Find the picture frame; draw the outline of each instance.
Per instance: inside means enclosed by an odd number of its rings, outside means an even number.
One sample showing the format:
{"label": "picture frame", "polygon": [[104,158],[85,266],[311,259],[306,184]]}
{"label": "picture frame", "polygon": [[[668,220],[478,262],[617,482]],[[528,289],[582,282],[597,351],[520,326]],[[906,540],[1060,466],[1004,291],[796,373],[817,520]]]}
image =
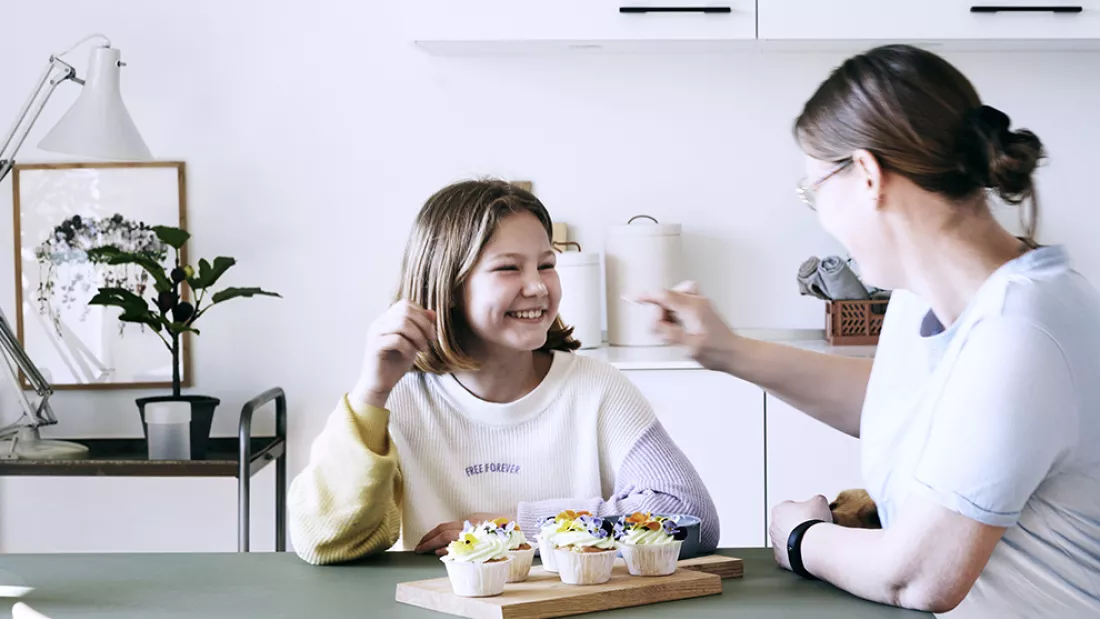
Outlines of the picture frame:
{"label": "picture frame", "polygon": [[[84,249],[111,244],[155,252],[164,265],[173,259],[172,251],[157,242],[152,226],[187,227],[186,165],[181,161],[150,162],[42,163],[17,164],[12,170],[17,338],[55,390],[172,388],[172,358],[160,338],[145,325],[120,322],[117,308],[87,304],[101,286],[119,286],[138,292],[154,285],[143,269],[135,265],[107,265],[88,262]],[[192,386],[190,333],[181,337],[181,386]],[[187,245],[181,249],[180,260],[187,265]]]}

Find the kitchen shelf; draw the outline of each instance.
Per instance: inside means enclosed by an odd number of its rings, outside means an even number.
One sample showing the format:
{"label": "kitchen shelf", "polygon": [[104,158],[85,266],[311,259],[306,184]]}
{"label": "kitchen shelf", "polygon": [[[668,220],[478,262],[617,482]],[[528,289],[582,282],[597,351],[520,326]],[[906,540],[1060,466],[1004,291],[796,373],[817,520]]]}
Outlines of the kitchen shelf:
{"label": "kitchen shelf", "polygon": [[[702,366],[692,358],[684,348],[671,346],[637,347],[615,347],[605,344],[597,348],[579,350],[578,353],[602,360],[621,370],[627,371],[648,370],[702,370]],[[806,350],[851,357],[866,358],[874,358],[877,346],[832,346],[824,338],[824,331],[809,329],[782,330],[746,329],[735,331],[740,335],[754,339],[785,344]]]}
{"label": "kitchen shelf", "polygon": [[[238,421],[238,437],[210,437],[205,458],[188,460],[153,460],[148,458],[147,441],[143,438],[68,438],[89,448],[89,453],[85,458],[68,460],[0,459],[0,476],[81,477],[233,477],[237,479],[238,551],[249,552],[250,546],[251,477],[270,464],[275,463],[275,551],[285,551],[287,472],[287,403],[284,389],[275,387],[258,395],[243,405]],[[252,422],[255,412],[269,404],[274,404],[276,436],[255,438],[252,434]]]}

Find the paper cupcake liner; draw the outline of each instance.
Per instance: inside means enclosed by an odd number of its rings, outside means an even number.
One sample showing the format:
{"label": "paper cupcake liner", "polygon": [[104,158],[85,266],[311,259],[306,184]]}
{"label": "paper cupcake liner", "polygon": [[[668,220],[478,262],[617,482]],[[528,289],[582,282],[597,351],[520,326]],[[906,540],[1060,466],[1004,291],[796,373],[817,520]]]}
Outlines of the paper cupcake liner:
{"label": "paper cupcake liner", "polygon": [[548,572],[557,573],[558,569],[555,561],[556,549],[554,545],[543,540],[541,535],[536,536],[543,569]]}
{"label": "paper cupcake liner", "polygon": [[639,545],[623,543],[620,547],[621,552],[630,574],[634,576],[662,576],[672,574],[676,569],[682,541],[676,540],[667,544],[643,544]]}
{"label": "paper cupcake liner", "polygon": [[511,567],[507,582],[512,583],[525,581],[528,577],[533,560],[535,549],[531,548],[525,550],[510,550],[508,554],[511,558],[510,563]]}
{"label": "paper cupcake liner", "polygon": [[586,585],[599,584],[609,581],[612,574],[612,570],[617,554],[614,550],[595,552],[576,552],[566,549],[556,549],[554,553],[560,578],[563,583],[574,585]]}
{"label": "paper cupcake liner", "polygon": [[486,597],[498,595],[502,593],[510,571],[512,560],[510,556],[500,561],[480,563],[452,561],[444,561],[454,594],[463,597]]}

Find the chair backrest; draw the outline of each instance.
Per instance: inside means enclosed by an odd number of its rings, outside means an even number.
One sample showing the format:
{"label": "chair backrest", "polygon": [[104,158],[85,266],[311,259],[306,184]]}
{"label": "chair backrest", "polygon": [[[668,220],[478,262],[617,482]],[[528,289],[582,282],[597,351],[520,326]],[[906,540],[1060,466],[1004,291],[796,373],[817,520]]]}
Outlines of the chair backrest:
{"label": "chair backrest", "polygon": [[51,619],[22,602],[21,601],[14,604],[12,611],[12,618],[15,619]]}

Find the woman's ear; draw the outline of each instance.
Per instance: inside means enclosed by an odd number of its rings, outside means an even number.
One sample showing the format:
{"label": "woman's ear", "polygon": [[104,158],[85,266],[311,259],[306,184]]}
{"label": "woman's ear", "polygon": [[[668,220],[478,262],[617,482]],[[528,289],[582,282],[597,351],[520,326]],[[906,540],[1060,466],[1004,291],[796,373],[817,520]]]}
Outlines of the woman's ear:
{"label": "woman's ear", "polygon": [[869,151],[861,149],[853,152],[853,161],[863,187],[871,197],[877,209],[881,205],[885,180],[884,171],[876,156]]}

